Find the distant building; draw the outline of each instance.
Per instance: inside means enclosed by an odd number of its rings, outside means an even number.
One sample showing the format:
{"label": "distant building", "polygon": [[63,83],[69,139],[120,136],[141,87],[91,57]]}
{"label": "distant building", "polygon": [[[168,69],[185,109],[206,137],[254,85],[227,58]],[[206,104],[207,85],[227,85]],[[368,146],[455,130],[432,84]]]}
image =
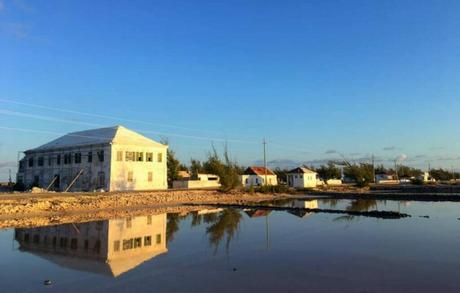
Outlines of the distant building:
{"label": "distant building", "polygon": [[298,189],[307,188],[312,188],[317,186],[317,172],[314,171],[304,167],[299,167],[292,170],[287,173],[287,183],[289,187],[298,188]]}
{"label": "distant building", "polygon": [[112,127],[76,132],[65,135],[39,147],[25,151],[25,157],[20,160],[17,178],[17,182],[22,182],[27,188],[34,186],[45,188],[49,186],[51,190],[62,191],[71,186],[70,191],[92,191],[96,189],[103,189],[107,191],[165,189],[167,188],[166,146],[121,126]]}
{"label": "distant building", "polygon": [[256,186],[260,186],[265,185],[265,178],[267,179],[266,185],[278,185],[277,175],[271,170],[269,168],[252,166],[254,167],[249,167],[245,170],[244,175],[240,175],[240,181],[244,187]]}
{"label": "distant building", "polygon": [[166,214],[160,214],[82,223],[58,225],[34,228],[23,228],[15,229],[15,239],[19,244],[19,250],[28,252],[64,267],[78,270],[91,272],[116,277],[159,255],[167,252],[166,239],[166,232],[167,218]]}
{"label": "distant building", "polygon": [[398,184],[399,182],[398,178],[397,178],[396,174],[388,172],[381,172],[375,174],[375,180],[377,184]]}
{"label": "distant building", "polygon": [[417,177],[417,179],[422,181],[425,182],[436,182],[436,180],[431,176],[429,172],[423,172],[422,174]]}
{"label": "distant building", "polygon": [[173,188],[178,189],[187,189],[208,188],[217,188],[221,186],[219,176],[212,174],[202,174],[200,173],[195,176],[183,177],[181,178],[183,179],[173,181]]}

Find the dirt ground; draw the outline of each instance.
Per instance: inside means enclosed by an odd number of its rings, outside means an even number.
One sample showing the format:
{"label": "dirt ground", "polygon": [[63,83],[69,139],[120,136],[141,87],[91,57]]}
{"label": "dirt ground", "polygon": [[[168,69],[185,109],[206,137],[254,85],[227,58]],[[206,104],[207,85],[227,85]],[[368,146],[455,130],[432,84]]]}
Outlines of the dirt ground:
{"label": "dirt ground", "polygon": [[30,193],[4,194],[0,195],[0,228],[15,227],[27,227],[76,222],[80,222],[139,215],[149,213],[180,212],[187,212],[200,209],[200,207],[181,206],[181,204],[191,203],[198,204],[217,203],[246,204],[269,200],[288,198],[292,195],[279,195],[237,192],[224,193],[212,190],[185,190],[181,191],[120,192],[114,193],[42,193],[38,194]]}

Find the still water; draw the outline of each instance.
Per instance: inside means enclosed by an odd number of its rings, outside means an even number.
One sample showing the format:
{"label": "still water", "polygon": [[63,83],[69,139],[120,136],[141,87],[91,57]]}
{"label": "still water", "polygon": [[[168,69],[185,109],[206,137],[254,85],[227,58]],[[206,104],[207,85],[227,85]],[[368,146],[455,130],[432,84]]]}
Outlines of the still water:
{"label": "still water", "polygon": [[[412,217],[396,220],[344,215],[313,213],[292,213],[281,211],[221,209],[211,208],[187,214],[166,214],[146,215],[120,219],[32,228],[0,230],[0,292],[145,292],[347,292],[460,292],[460,203],[376,201],[321,200],[295,201],[281,203],[288,206],[345,210],[386,210],[407,213]],[[44,280],[50,280],[51,285],[44,285]]]}

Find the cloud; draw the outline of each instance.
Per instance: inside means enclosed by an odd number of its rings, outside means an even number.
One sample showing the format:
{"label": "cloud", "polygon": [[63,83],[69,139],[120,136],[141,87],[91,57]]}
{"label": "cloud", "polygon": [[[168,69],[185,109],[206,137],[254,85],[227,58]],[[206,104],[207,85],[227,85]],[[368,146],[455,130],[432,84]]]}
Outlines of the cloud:
{"label": "cloud", "polygon": [[4,1],[0,0],[0,11],[4,10],[4,6],[5,7],[3,2]]}
{"label": "cloud", "polygon": [[399,155],[395,158],[396,162],[400,162],[399,163],[406,161],[408,158],[409,157],[405,154],[401,154]]}
{"label": "cloud", "polygon": [[430,150],[432,151],[443,150],[444,148],[445,147],[436,146],[435,147],[431,147]]}
{"label": "cloud", "polygon": [[422,159],[427,157],[427,155],[423,154],[419,155],[417,155],[413,158],[418,159]]}
{"label": "cloud", "polygon": [[337,152],[338,151],[334,150],[330,149],[332,150],[328,150],[324,153],[327,154],[336,154]]}
{"label": "cloud", "polygon": [[17,162],[13,161],[3,161],[5,162],[0,162],[0,168],[10,168],[17,167]]}
{"label": "cloud", "polygon": [[6,34],[7,35],[11,35],[17,38],[22,39],[28,36],[28,30],[29,26],[23,23],[2,23],[4,24],[0,24],[0,33]]}
{"label": "cloud", "polygon": [[397,147],[395,146],[387,146],[383,148],[383,151],[390,151],[397,150]]}

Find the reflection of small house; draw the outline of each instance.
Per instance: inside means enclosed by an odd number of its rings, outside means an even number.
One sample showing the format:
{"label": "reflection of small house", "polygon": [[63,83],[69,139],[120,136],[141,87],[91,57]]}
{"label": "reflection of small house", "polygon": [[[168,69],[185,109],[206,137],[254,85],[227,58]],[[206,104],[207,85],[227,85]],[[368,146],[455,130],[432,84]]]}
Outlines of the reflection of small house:
{"label": "reflection of small house", "polygon": [[257,167],[253,166],[246,169],[243,175],[240,176],[240,181],[244,187],[256,186],[260,186],[265,185],[265,178],[267,179],[266,185],[278,185],[278,182],[276,174],[268,168],[262,167]]}
{"label": "reflection of small house", "polygon": [[186,178],[182,178],[181,180],[177,180],[173,181],[173,188],[180,189],[206,188],[217,188],[221,186],[220,184],[220,180],[219,176],[212,174],[202,174],[200,173],[195,176],[193,176]]}
{"label": "reflection of small house", "polygon": [[35,228],[23,228],[15,230],[15,238],[20,244],[19,250],[30,252],[64,267],[108,275],[116,277],[132,269],[146,261],[166,252],[166,214],[160,214],[121,219],[117,219],[75,224],[67,224]]}
{"label": "reflection of small house", "polygon": [[244,211],[246,212],[245,213],[251,218],[263,217],[268,216],[271,212],[270,210],[254,209],[248,209]]}
{"label": "reflection of small house", "polygon": [[304,167],[299,167],[294,169],[287,173],[287,182],[289,187],[297,188],[301,189],[302,188],[309,188],[316,187],[317,185],[317,174],[316,172]]}
{"label": "reflection of small house", "polygon": [[307,217],[313,213],[307,210],[310,209],[318,209],[318,201],[316,200],[295,200],[291,205],[292,208],[296,208],[299,210],[289,210],[288,212],[292,214],[302,218]]}
{"label": "reflection of small house", "polygon": [[381,184],[398,184],[399,182],[396,175],[392,173],[386,172],[379,172],[381,173],[376,173],[375,178],[376,183]]}

